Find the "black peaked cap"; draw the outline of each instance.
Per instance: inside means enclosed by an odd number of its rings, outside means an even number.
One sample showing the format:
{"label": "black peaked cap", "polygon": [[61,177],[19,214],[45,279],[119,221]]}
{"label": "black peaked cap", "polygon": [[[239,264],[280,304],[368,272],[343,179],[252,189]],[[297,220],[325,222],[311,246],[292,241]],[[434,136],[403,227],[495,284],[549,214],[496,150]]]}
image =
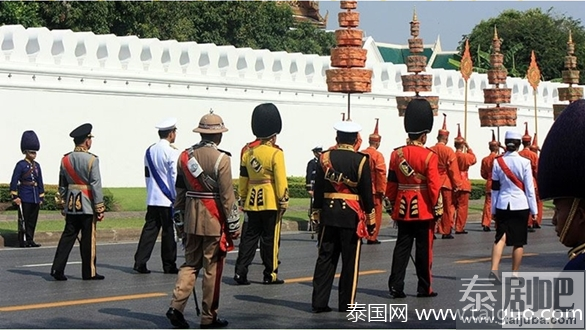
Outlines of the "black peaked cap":
{"label": "black peaked cap", "polygon": [[92,125],[89,123],[85,123],[76,128],[71,132],[69,136],[73,138],[88,137],[91,133],[92,129]]}

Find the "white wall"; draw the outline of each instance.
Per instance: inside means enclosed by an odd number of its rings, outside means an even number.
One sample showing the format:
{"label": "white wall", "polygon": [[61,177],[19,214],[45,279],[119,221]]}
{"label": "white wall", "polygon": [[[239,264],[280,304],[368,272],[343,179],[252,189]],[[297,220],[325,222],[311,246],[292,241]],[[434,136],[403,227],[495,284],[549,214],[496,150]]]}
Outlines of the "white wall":
{"label": "white wall", "polygon": [[[164,117],[173,116],[178,118],[179,134],[175,144],[182,149],[198,141],[199,136],[191,131],[210,108],[223,117],[230,131],[225,134],[221,147],[237,155],[244,143],[254,139],[250,127],[250,116],[254,107],[262,102],[274,102],[281,111],[284,128],[277,142],[285,151],[288,175],[303,176],[314,145],[330,146],[334,144],[335,133],[332,126],[348,108],[346,95],[326,92],[325,70],[329,68],[329,57],[273,52],[212,45],[130,37],[100,36],[89,33],[74,33],[70,31],[50,31],[44,28],[25,29],[21,26],[2,26],[0,30],[0,96],[2,102],[0,176],[0,182],[9,182],[14,164],[22,157],[19,147],[22,132],[29,129],[36,130],[41,142],[41,149],[37,158],[43,169],[46,183],[57,183],[60,156],[74,148],[68,133],[80,124],[87,122],[93,123],[95,138],[92,151],[100,157],[103,185],[108,187],[143,186],[143,156],[145,148],[158,139],[154,125]],[[367,137],[373,130],[376,117],[380,118],[381,150],[387,159],[392,149],[403,144],[405,140],[402,118],[398,117],[395,96],[406,95],[402,90],[400,75],[406,72],[406,66],[370,61],[369,66],[374,70],[373,93],[351,96],[351,119],[363,126],[363,147],[367,147]],[[433,95],[440,95],[440,112],[448,113],[448,127],[452,138],[456,136],[456,122],[464,123],[464,83],[457,71],[431,70],[434,77]],[[487,143],[490,139],[490,128],[480,128],[477,108],[494,106],[483,104],[483,88],[489,87],[485,75],[474,74],[469,82],[468,103],[468,141],[480,160],[488,152]],[[518,107],[517,131],[523,132],[523,122],[528,121],[533,135],[533,93],[527,82],[520,79],[508,79],[507,86],[513,89],[512,106]],[[557,102],[557,89],[561,84],[541,83],[538,92],[539,137],[541,143],[553,121],[552,104]],[[471,168],[470,177],[479,178],[479,164]],[[238,159],[232,161],[233,177],[238,176]],[[432,139],[442,120],[442,115],[436,117]],[[507,128],[501,128],[501,137]]]}

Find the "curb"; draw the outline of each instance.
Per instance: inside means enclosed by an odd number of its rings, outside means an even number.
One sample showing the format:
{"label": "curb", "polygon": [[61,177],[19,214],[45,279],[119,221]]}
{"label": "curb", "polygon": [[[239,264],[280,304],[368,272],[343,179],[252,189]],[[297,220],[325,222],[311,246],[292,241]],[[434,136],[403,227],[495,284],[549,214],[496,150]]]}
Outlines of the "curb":
{"label": "curb", "polygon": [[[138,242],[143,228],[120,228],[116,229],[97,229],[97,240],[101,243]],[[35,242],[45,246],[56,246],[61,236],[62,231],[55,231],[51,232],[39,232],[35,233]],[[307,223],[299,221],[283,220],[281,227],[281,232],[290,232],[307,231]],[[17,233],[11,232],[0,235],[0,249],[7,247],[18,247]],[[469,213],[469,217],[468,224],[480,223],[481,212],[476,211]],[[551,219],[553,215],[553,210],[546,210],[543,215],[544,219]],[[389,218],[385,215],[383,219],[383,223],[382,227],[387,227],[391,225]]]}

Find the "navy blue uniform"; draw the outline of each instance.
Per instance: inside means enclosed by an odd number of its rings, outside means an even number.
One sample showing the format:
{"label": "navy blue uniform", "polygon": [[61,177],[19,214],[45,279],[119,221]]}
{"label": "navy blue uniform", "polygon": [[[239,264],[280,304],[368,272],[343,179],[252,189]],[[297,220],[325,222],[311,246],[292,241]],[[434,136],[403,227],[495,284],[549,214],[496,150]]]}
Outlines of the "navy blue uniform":
{"label": "navy blue uniform", "polygon": [[34,242],[34,234],[38,217],[40,206],[44,199],[44,188],[41,168],[38,162],[25,159],[18,161],[15,166],[10,185],[10,192],[12,199],[20,198],[22,205],[22,214],[19,208],[19,217],[24,217],[25,231],[20,226],[18,238],[20,245],[24,247]]}

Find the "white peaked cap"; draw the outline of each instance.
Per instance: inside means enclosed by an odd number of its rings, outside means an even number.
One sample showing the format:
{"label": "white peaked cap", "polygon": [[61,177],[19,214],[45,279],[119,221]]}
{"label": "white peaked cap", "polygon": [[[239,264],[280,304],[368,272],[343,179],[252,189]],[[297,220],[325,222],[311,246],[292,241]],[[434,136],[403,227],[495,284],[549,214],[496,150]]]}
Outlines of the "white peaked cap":
{"label": "white peaked cap", "polygon": [[505,134],[505,139],[517,140],[521,140],[522,138],[522,134],[514,131],[507,131]]}
{"label": "white peaked cap", "polygon": [[170,129],[176,128],[177,119],[173,117],[169,117],[164,119],[154,127],[161,131],[172,130]]}
{"label": "white peaked cap", "polygon": [[340,121],[342,122],[338,122],[332,127],[337,131],[339,131],[347,133],[356,133],[362,130],[362,127],[358,124],[354,122],[348,121]]}

